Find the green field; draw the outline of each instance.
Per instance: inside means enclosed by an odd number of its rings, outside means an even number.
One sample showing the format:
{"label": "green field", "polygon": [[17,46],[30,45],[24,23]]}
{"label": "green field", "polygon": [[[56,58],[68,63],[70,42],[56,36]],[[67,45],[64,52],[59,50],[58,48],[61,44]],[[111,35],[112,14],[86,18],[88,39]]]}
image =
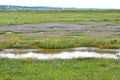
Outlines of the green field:
{"label": "green field", "polygon": [[120,24],[120,17],[119,19],[120,15],[120,10],[39,10],[41,11],[37,10],[12,10],[14,11],[8,10],[9,11],[0,10],[0,24],[1,26],[10,25],[25,24],[38,23],[55,22],[69,23],[73,23],[84,24],[88,22],[110,22],[107,24],[114,24],[112,25]]}
{"label": "green field", "polygon": [[118,60],[108,59],[91,59],[88,58],[84,59],[80,59],[62,60],[40,60],[24,59],[18,60],[4,59],[0,59],[0,80],[119,80],[120,78],[120,63],[118,58]]}

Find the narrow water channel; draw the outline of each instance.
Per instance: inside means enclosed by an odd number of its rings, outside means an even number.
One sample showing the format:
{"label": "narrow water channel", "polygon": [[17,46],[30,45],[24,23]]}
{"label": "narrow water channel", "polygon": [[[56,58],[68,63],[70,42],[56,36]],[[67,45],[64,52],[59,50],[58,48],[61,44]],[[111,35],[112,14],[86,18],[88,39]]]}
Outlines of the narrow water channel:
{"label": "narrow water channel", "polygon": [[120,58],[120,51],[118,48],[117,50],[111,49],[103,49],[95,48],[81,47],[82,48],[78,48],[64,49],[7,49],[0,52],[0,58],[6,58],[15,59],[28,58],[43,59],[65,59],[80,58],[111,58],[116,59]]}

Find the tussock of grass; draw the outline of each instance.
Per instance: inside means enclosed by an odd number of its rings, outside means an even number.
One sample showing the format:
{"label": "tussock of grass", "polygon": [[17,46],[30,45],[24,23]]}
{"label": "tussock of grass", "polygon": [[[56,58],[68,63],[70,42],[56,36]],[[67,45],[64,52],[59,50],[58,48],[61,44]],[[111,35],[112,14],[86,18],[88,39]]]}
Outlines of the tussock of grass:
{"label": "tussock of grass", "polygon": [[64,28],[64,26],[50,26],[49,28],[53,29],[56,28]]}

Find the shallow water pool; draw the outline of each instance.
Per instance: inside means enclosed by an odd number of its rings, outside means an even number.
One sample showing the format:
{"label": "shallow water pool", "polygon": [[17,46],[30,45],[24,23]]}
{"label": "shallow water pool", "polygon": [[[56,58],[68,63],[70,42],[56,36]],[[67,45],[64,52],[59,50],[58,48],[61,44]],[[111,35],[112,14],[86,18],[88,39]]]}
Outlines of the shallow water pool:
{"label": "shallow water pool", "polygon": [[28,58],[43,59],[65,59],[80,58],[111,58],[116,59],[120,58],[120,51],[119,49],[113,50],[115,49],[105,49],[93,48],[83,47],[79,47],[81,48],[77,48],[63,49],[7,49],[3,51],[0,52],[0,58],[4,58],[17,59]]}

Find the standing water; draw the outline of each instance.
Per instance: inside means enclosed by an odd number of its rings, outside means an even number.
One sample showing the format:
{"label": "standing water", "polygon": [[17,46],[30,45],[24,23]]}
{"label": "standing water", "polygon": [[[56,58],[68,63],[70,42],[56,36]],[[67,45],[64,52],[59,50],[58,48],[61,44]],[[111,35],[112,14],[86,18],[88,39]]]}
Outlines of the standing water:
{"label": "standing water", "polygon": [[111,58],[116,59],[120,58],[120,50],[118,49],[119,50],[109,49],[103,49],[95,48],[82,47],[80,48],[63,49],[7,49],[5,50],[0,52],[0,58],[6,58],[15,59],[28,58],[43,59],[65,59],[80,58]]}

